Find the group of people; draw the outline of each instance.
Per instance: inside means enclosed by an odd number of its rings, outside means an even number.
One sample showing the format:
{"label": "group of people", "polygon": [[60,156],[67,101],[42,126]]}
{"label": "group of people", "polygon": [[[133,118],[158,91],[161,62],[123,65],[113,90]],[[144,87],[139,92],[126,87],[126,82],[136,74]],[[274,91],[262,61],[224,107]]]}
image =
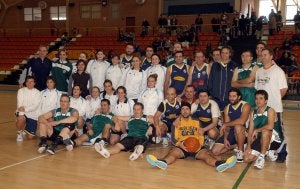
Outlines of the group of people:
{"label": "group of people", "polygon": [[[269,49],[261,42],[257,44],[255,61],[250,50],[243,51],[241,55],[243,65],[239,66],[231,59],[232,52],[231,47],[227,46],[213,50],[213,62],[209,63],[204,52],[200,51],[195,52],[193,61],[185,56],[181,44],[176,42],[173,47],[173,54],[166,58],[166,67],[160,64],[162,60],[159,55],[154,53],[152,47],[147,47],[145,58],[136,55],[132,44],[127,44],[123,56],[113,55],[110,62],[106,61],[104,51],[97,51],[95,59],[87,60],[86,54],[81,53],[75,67],[67,60],[67,52],[63,50],[59,52],[59,60],[52,62],[47,58],[47,48],[41,45],[39,49],[39,56],[31,59],[20,78],[20,88],[17,97],[17,141],[23,141],[25,134],[29,140],[39,136],[40,140],[38,152],[54,154],[58,145],[64,144],[68,151],[83,144],[92,144],[97,152],[106,158],[121,151],[132,151],[129,160],[136,160],[146,149],[148,143],[162,143],[163,147],[173,146],[166,156],[158,158],[152,155],[147,155],[147,160],[151,165],[164,169],[178,159],[192,156],[215,168],[220,172],[232,167],[238,162],[248,162],[255,161],[254,166],[259,169],[263,169],[265,162],[265,155],[273,161],[284,162],[287,156],[286,147],[282,125],[282,104],[281,99],[287,91],[287,83],[284,73],[273,60],[273,51]],[[235,155],[225,160],[220,156],[229,151],[234,151]],[[190,146],[197,143],[197,149],[191,150]],[[191,144],[186,141],[191,138],[195,139]]]}

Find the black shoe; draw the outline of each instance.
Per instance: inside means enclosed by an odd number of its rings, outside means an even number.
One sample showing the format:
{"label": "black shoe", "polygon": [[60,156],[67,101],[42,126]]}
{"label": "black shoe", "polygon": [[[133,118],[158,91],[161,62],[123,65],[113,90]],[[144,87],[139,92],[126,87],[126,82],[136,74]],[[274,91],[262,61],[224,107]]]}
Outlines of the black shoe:
{"label": "black shoe", "polygon": [[46,144],[39,144],[38,152],[40,153],[44,153],[47,149],[48,145]]}
{"label": "black shoe", "polygon": [[286,159],[285,157],[278,155],[277,159],[276,160],[277,163],[284,163]]}
{"label": "black shoe", "polygon": [[54,145],[50,145],[50,147],[48,147],[47,152],[51,154],[52,155],[56,154],[55,153],[55,146]]}

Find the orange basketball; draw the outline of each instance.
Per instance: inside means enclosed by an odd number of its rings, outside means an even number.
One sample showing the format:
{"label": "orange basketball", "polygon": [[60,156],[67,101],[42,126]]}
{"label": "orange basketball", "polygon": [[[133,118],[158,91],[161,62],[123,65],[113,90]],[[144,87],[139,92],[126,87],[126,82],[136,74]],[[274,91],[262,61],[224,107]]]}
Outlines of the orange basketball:
{"label": "orange basketball", "polygon": [[184,140],[183,144],[188,151],[188,152],[192,152],[192,153],[197,151],[200,147],[200,143],[198,139],[194,137],[190,137],[188,138],[185,140]]}

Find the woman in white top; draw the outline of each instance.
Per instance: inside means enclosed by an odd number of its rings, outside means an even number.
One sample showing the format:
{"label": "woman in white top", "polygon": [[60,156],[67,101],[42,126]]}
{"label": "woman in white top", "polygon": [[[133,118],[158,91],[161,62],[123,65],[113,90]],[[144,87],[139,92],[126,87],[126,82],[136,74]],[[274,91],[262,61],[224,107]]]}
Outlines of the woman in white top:
{"label": "woman in white top", "polygon": [[106,79],[111,81],[112,83],[113,88],[115,89],[119,86],[118,85],[120,82],[123,72],[123,70],[120,64],[120,59],[118,55],[113,55],[111,61],[112,61],[112,65],[109,66],[106,72]]}
{"label": "woman in white top", "polygon": [[100,91],[102,91],[104,90],[103,85],[103,83],[105,80],[106,71],[110,64],[110,63],[104,60],[105,56],[105,55],[102,50],[98,50],[96,55],[96,59],[90,60],[87,66],[86,72],[90,74],[92,79],[92,86],[96,86],[99,87]]}
{"label": "woman in white top", "polygon": [[78,132],[78,136],[82,135],[83,133],[83,127],[85,122],[86,116],[89,111],[89,107],[88,104],[84,98],[80,96],[81,94],[81,89],[79,85],[75,85],[73,86],[72,95],[74,95],[70,97],[70,107],[71,107],[77,110],[79,114],[78,124],[77,128]]}
{"label": "woman in white top", "polygon": [[47,89],[41,91],[42,98],[41,100],[39,116],[54,109],[56,109],[60,107],[60,100],[61,92],[56,89],[55,86],[55,82],[54,80],[50,75],[47,79],[46,86],[47,84]]}
{"label": "woman in white top", "polygon": [[23,141],[23,137],[27,132],[27,138],[32,140],[35,136],[36,131],[37,127],[37,121],[39,114],[40,107],[39,107],[41,100],[41,93],[35,87],[34,89],[35,84],[35,80],[33,76],[27,76],[26,79],[25,83],[26,87],[24,87],[18,90],[17,97],[17,108],[16,113],[17,119],[16,123],[17,133],[17,139],[18,143]]}
{"label": "woman in white top", "polygon": [[156,74],[158,75],[156,84],[156,88],[162,91],[164,91],[164,83],[166,72],[166,67],[162,66],[160,63],[161,59],[159,55],[157,54],[153,54],[151,57],[151,63],[152,63],[150,67],[145,71],[148,78],[151,74]]}
{"label": "woman in white top", "polygon": [[157,110],[157,108],[159,105],[163,100],[163,92],[156,88],[157,74],[153,74],[149,76],[147,80],[147,89],[144,90],[140,95],[138,102],[141,102],[144,106],[144,114],[148,116],[148,115],[153,116]]}
{"label": "woman in white top", "polygon": [[104,85],[103,83],[104,87],[104,92],[100,94],[100,98],[101,100],[104,99],[108,99],[110,102],[110,112],[113,112],[113,110],[115,106],[117,103],[118,98],[114,89],[112,85],[112,81],[110,80],[105,80]]}
{"label": "woman in white top", "polygon": [[[117,89],[117,94],[118,98],[117,103],[114,108],[113,113],[114,115],[119,116],[131,116],[133,115],[133,111],[134,101],[126,97],[126,88],[122,86],[119,86]],[[115,130],[113,127],[112,130],[110,139],[110,143],[112,144],[116,144],[119,141],[122,134],[126,134],[126,123],[119,120],[117,120],[120,127],[120,129],[119,130]]]}
{"label": "woman in white top", "polygon": [[90,98],[87,98],[87,102],[89,106],[89,112],[87,114],[87,118],[90,119],[94,116],[96,112],[99,112],[100,108],[101,99],[100,98],[100,90],[97,86],[93,86],[95,87],[92,87],[91,94]]}
{"label": "woman in white top", "polygon": [[144,71],[140,68],[141,62],[141,58],[137,56],[133,56],[131,68],[126,69],[123,74],[120,82],[119,86],[123,86],[126,88],[127,92],[127,97],[134,100],[136,102],[140,94],[145,88],[146,79],[146,75]]}

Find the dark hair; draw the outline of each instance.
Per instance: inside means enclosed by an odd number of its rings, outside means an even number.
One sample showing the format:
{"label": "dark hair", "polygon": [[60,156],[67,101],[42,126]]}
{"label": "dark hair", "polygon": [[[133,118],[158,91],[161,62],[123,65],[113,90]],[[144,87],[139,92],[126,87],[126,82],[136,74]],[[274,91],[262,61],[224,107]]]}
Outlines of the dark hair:
{"label": "dark hair", "polygon": [[84,70],[85,72],[87,65],[86,61],[79,59],[76,64],[76,66],[77,68],[79,64],[82,63],[83,63],[85,67]]}
{"label": "dark hair", "polygon": [[216,48],[212,50],[212,53],[216,51],[220,52],[220,49]]}
{"label": "dark hair", "polygon": [[109,106],[110,105],[110,101],[109,100],[104,98],[104,99],[101,100],[101,104],[102,102],[106,102]]}
{"label": "dark hair", "polygon": [[66,94],[62,94],[60,98],[61,99],[64,97],[68,98],[68,99],[70,103],[70,97]]}
{"label": "dark hair", "polygon": [[261,51],[268,51],[271,56],[275,55],[274,54],[273,50],[269,48],[265,48]]}
{"label": "dark hair", "polygon": [[233,51],[231,46],[223,46],[220,51],[220,52],[225,49],[228,49],[230,53],[230,57],[234,56],[233,55]]}
{"label": "dark hair", "polygon": [[96,49],[96,54],[99,54],[97,53],[102,52],[104,55],[104,50],[102,49],[98,49],[97,51]]}
{"label": "dark hair", "polygon": [[76,84],[75,83],[72,89],[73,91],[75,87],[79,87],[80,91],[82,91],[82,89],[80,85]]}
{"label": "dark hair", "polygon": [[152,53],[151,59],[153,56],[157,56],[160,62],[161,60],[161,58],[159,54],[154,53],[153,55]]}
{"label": "dark hair", "polygon": [[251,50],[247,49],[248,50],[243,50],[241,54],[242,55],[244,53],[248,53],[246,52],[250,53],[250,56],[253,57],[253,54]]}
{"label": "dark hair", "polygon": [[26,83],[29,79],[33,79],[35,83],[36,81],[34,76],[29,76],[31,75],[27,76],[26,77],[25,81]]}
{"label": "dark hair", "polygon": [[197,53],[202,53],[205,58],[206,56],[206,55],[204,51],[200,50],[196,50],[194,53],[194,55],[195,57]]}
{"label": "dark hair", "polygon": [[128,43],[127,45],[126,43],[126,48],[128,46],[132,46],[134,49],[134,45],[132,43]]}
{"label": "dark hair", "polygon": [[265,49],[266,45],[264,42],[260,41],[256,44],[256,48],[257,46],[258,45],[260,44],[263,45]]}
{"label": "dark hair", "polygon": [[234,88],[234,87],[230,89],[228,93],[228,95],[232,92],[236,92],[238,96],[240,96],[242,99],[242,94],[238,88]]}
{"label": "dark hair", "polygon": [[186,89],[187,88],[193,88],[195,92],[195,87],[192,85],[187,85]]}
{"label": "dark hair", "polygon": [[183,101],[181,103],[181,108],[185,106],[188,107],[191,111],[191,104],[187,102]]}
{"label": "dark hair", "polygon": [[133,105],[136,106],[141,106],[142,108],[143,109],[144,109],[144,105],[140,102],[137,102]]}
{"label": "dark hair", "polygon": [[119,86],[116,91],[119,91],[117,90],[122,89],[126,95],[127,93],[127,91],[125,87],[123,86]]}
{"label": "dark hair", "polygon": [[148,79],[150,78],[154,78],[155,80],[156,81],[157,81],[158,75],[155,73],[150,75],[149,74]]}
{"label": "dark hair", "polygon": [[202,89],[199,91],[199,95],[202,93],[207,93],[208,96],[210,96],[210,92],[208,90]]}
{"label": "dark hair", "polygon": [[173,54],[175,55],[179,53],[182,53],[180,54],[184,55],[184,52],[182,51],[177,51]]}
{"label": "dark hair", "polygon": [[264,90],[259,90],[255,92],[255,97],[256,95],[260,95],[264,96],[264,99],[267,100],[268,100],[268,93]]}

